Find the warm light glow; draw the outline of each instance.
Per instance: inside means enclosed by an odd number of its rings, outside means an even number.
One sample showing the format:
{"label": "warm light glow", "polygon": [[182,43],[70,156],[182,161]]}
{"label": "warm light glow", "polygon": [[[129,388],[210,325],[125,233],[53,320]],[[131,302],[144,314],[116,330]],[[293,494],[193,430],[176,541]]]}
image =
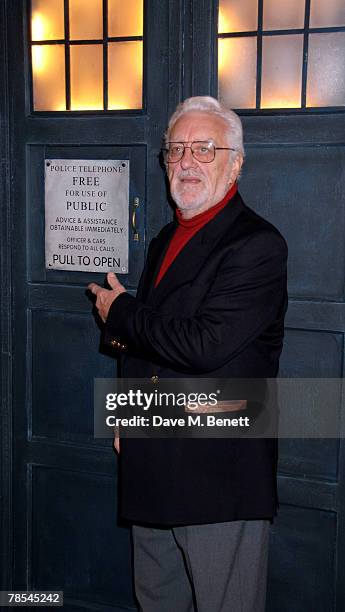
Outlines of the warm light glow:
{"label": "warm light glow", "polygon": [[256,102],[256,73],[257,41],[256,37],[237,37],[235,38],[219,38],[218,43],[218,64],[219,86],[219,97],[224,104],[231,108],[255,108]]}
{"label": "warm light glow", "polygon": [[226,39],[222,39],[220,38],[218,42],[218,75],[221,77],[227,65],[227,63],[230,63],[232,58],[230,54],[231,54],[231,49],[228,44]]}
{"label": "warm light glow", "polygon": [[46,65],[46,59],[47,53],[45,53],[46,49],[43,45],[33,45],[32,48],[32,66],[34,75],[39,73],[43,71]]}
{"label": "warm light glow", "polygon": [[261,108],[300,108],[301,102],[302,65],[303,49],[303,35],[282,35],[271,37],[263,37],[262,68],[262,77]]}
{"label": "warm light glow", "polygon": [[108,0],[108,31],[110,37],[143,36],[143,0],[121,0]]}
{"label": "warm light glow", "polygon": [[279,108],[300,108],[301,104],[300,103],[301,97],[299,92],[298,96],[289,98],[287,97],[282,98],[276,97],[271,96],[267,102],[261,104],[261,108],[268,108],[272,109]]}
{"label": "warm light glow", "polygon": [[108,61],[108,84],[109,88],[108,95],[108,107],[110,110],[133,109],[142,108],[142,76],[143,68],[142,41],[131,41],[127,42],[110,43],[108,48],[109,52]]}
{"label": "warm light glow", "polygon": [[226,33],[231,31],[231,27],[229,21],[225,19],[223,12],[220,8],[219,10],[218,19],[218,32],[221,33]]}
{"label": "warm light glow", "polygon": [[277,0],[264,0],[263,7],[263,30],[277,30],[297,28],[304,28],[305,8],[305,3],[300,0],[285,0],[279,3],[279,9],[277,5]]}
{"label": "warm light glow", "polygon": [[32,52],[33,87],[34,99],[34,110],[39,111],[62,111],[66,110],[65,101],[65,63],[64,46],[62,45],[32,45]]}
{"label": "warm light glow", "polygon": [[103,110],[103,49],[102,45],[89,45],[74,45],[70,47],[71,69],[71,110]]}
{"label": "warm light glow", "polygon": [[49,40],[59,40],[64,38],[64,0],[32,0],[32,18],[31,22],[32,38],[33,41]]}
{"label": "warm light glow", "polygon": [[257,0],[219,0],[218,25],[218,33],[222,33],[243,32],[257,30],[258,20],[258,4]]}
{"label": "warm light glow", "polygon": [[315,28],[320,27],[345,26],[345,7],[344,0],[311,0],[310,9],[310,27]]}
{"label": "warm light glow", "polygon": [[[143,37],[143,0],[110,0],[106,3],[101,0],[71,0],[67,3],[63,0],[31,0],[32,21],[31,38],[34,111],[66,111],[65,59],[66,43],[64,30],[65,8],[68,7],[69,29],[69,37],[72,43],[69,48],[69,66],[67,72],[70,77],[70,111],[104,110],[103,55],[103,6],[108,6],[108,37]],[[143,40],[128,41],[124,40],[117,42],[107,42],[108,64],[108,110],[138,109],[142,108],[143,60]],[[87,44],[76,44],[78,40],[91,42]]]}
{"label": "warm light glow", "polygon": [[103,21],[102,0],[80,0],[69,0],[70,28],[70,38],[73,40],[86,40],[99,39],[103,38]]}
{"label": "warm light glow", "polygon": [[45,29],[44,19],[41,15],[37,13],[37,14],[33,15],[32,22],[32,39],[35,40],[42,40],[44,39],[44,35]]}

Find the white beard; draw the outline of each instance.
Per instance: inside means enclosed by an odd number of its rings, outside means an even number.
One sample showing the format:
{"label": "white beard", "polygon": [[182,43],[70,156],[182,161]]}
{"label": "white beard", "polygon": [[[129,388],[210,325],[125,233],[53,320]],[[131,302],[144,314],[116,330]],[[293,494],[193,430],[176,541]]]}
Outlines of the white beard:
{"label": "white beard", "polygon": [[183,210],[186,209],[197,209],[201,207],[207,202],[208,196],[202,195],[201,195],[193,200],[186,203],[182,195],[180,195],[176,192],[172,192],[171,194],[174,201],[179,209]]}
{"label": "white beard", "polygon": [[208,201],[209,197],[209,191],[205,185],[201,183],[194,197],[190,195],[193,194],[194,187],[193,187],[179,183],[177,189],[176,187],[171,189],[171,195],[179,209],[183,210],[186,209],[197,209],[201,207]]}

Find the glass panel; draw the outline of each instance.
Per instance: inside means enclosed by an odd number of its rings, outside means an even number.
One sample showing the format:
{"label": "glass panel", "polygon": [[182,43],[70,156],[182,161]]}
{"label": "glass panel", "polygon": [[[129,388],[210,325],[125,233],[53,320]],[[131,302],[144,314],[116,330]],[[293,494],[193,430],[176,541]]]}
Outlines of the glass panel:
{"label": "glass panel", "polygon": [[219,39],[218,44],[218,64],[219,86],[219,98],[224,104],[230,108],[255,108],[256,104],[256,69],[257,39],[254,37],[229,38]]}
{"label": "glass panel", "polygon": [[66,110],[65,99],[65,59],[64,44],[59,45],[32,45],[32,52],[33,86],[34,106],[34,110],[39,111],[61,111]]}
{"label": "glass panel", "polygon": [[261,108],[299,108],[301,104],[302,59],[303,55],[303,35],[283,35],[277,36],[263,37],[262,76]]}
{"label": "glass panel", "polygon": [[124,3],[123,0],[108,0],[108,33],[109,37],[136,36],[143,36],[143,0],[126,0]]}
{"label": "glass panel", "polygon": [[76,40],[85,39],[83,40],[98,39],[103,38],[103,21],[102,0],[88,0],[86,3],[85,0],[69,0],[70,30],[70,38]]}
{"label": "glass panel", "polygon": [[345,26],[345,5],[344,0],[311,0],[310,15],[310,27]]}
{"label": "glass panel", "polygon": [[71,110],[103,110],[103,45],[72,45],[70,48],[71,70]]}
{"label": "glass panel", "polygon": [[258,0],[219,0],[218,31],[220,33],[241,32],[257,30],[258,20]]}
{"label": "glass panel", "polygon": [[345,106],[345,32],[336,32],[334,33],[310,34],[309,39],[308,67],[307,90],[307,106],[311,107],[328,106]]}
{"label": "glass panel", "polygon": [[304,28],[305,6],[305,0],[285,0],[279,3],[279,8],[277,5],[277,0],[264,0],[263,7],[263,30],[273,30],[299,28]]}
{"label": "glass panel", "polygon": [[45,40],[56,40],[64,38],[64,0],[32,0],[32,41]]}
{"label": "glass panel", "polygon": [[108,48],[108,108],[112,110],[142,108],[142,70],[143,60],[142,53],[143,43],[140,41],[133,41],[129,42],[123,42],[109,43]]}

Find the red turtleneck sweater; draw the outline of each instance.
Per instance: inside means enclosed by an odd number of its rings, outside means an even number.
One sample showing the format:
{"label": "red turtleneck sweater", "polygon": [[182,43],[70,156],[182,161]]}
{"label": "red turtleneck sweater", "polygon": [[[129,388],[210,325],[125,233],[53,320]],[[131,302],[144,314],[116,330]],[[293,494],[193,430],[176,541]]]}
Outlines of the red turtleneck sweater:
{"label": "red turtleneck sweater", "polygon": [[198,231],[218,213],[230,201],[237,191],[237,183],[234,183],[221,201],[217,204],[197,215],[189,219],[183,219],[181,210],[177,209],[176,214],[178,222],[178,226],[172,238],[165,255],[155,282],[155,287],[156,287],[173,261],[186,244],[194,235]]}

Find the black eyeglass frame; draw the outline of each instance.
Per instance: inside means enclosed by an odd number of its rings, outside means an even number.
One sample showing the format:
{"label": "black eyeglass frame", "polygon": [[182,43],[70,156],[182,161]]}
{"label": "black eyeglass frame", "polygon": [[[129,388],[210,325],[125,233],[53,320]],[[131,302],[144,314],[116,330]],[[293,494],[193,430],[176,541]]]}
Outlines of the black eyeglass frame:
{"label": "black eyeglass frame", "polygon": [[[166,163],[177,163],[182,160],[186,149],[190,147],[193,158],[194,158],[201,163],[211,163],[214,161],[217,150],[230,150],[236,152],[236,149],[229,147],[216,147],[212,142],[208,141],[192,141],[190,146],[186,146],[186,141],[170,141],[166,143],[167,145],[174,144],[179,144],[183,145],[183,150],[181,154],[180,158],[174,161],[169,161],[167,158],[167,154],[170,149],[162,148],[162,150]],[[208,161],[198,159],[194,154],[192,147],[197,143],[204,143],[208,145],[212,145],[213,149],[213,159]]]}

